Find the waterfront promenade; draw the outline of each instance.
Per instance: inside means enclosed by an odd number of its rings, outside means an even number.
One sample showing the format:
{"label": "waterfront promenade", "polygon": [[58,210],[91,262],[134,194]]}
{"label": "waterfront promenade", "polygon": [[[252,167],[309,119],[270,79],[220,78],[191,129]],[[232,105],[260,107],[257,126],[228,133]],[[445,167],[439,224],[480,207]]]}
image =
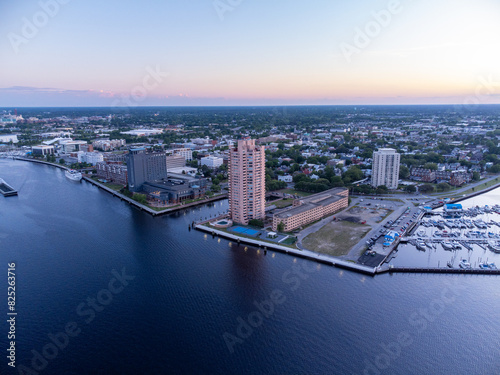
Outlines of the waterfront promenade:
{"label": "waterfront promenade", "polygon": [[293,248],[265,241],[261,241],[256,239],[252,239],[235,235],[216,229],[205,224],[195,224],[195,228],[202,231],[234,241],[237,243],[244,243],[268,250],[275,250],[279,252],[290,254],[298,257],[341,268],[354,270],[358,272],[370,275],[374,275],[376,272],[376,268],[369,267],[365,266],[326,255],[321,254],[306,250],[293,249]]}
{"label": "waterfront promenade", "polygon": [[[136,201],[86,176],[85,175],[82,179],[122,200],[134,206],[142,211],[146,212],[153,216],[162,216],[180,210],[228,198],[227,194],[223,194],[202,200],[184,204],[158,211]],[[18,160],[25,161],[52,166],[65,170],[69,170],[69,168],[60,164],[52,163],[41,160],[18,157],[13,157],[14,160]]]}

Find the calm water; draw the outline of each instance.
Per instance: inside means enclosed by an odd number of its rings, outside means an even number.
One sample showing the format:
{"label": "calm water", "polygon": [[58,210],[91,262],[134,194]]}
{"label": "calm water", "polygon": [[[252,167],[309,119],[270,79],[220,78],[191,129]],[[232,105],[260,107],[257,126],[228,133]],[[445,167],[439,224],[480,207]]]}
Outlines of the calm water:
{"label": "calm water", "polygon": [[[68,322],[75,322],[81,332],[45,364],[40,374],[415,374],[500,374],[500,278],[484,276],[422,275],[387,275],[371,278],[283,255],[240,246],[187,228],[190,221],[227,209],[227,203],[223,202],[159,218],[152,218],[86,183],[77,184],[66,179],[62,171],[46,166],[0,159],[0,176],[20,191],[19,197],[0,198],[0,265],[3,269],[5,289],[8,262],[17,262],[17,364],[31,366],[33,350],[51,355],[48,334],[63,331]],[[113,277],[112,270],[121,270],[135,279],[114,295],[105,290]],[[254,303],[269,299],[274,290],[276,304],[262,317]],[[87,299],[98,295],[106,306],[95,305],[99,310],[91,322]],[[7,347],[7,324],[3,318],[0,342],[3,352]],[[257,328],[240,329],[241,338],[237,336],[238,321],[249,319]],[[1,373],[18,374],[7,366],[7,359],[2,355]],[[237,338],[230,353],[223,336]],[[6,293],[1,311],[6,314]]]}

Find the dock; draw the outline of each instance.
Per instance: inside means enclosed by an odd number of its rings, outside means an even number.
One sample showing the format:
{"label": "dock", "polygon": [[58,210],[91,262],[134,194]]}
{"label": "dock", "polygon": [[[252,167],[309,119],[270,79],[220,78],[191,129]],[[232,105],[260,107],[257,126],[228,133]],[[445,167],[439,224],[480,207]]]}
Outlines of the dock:
{"label": "dock", "polygon": [[6,182],[2,179],[0,177],[0,193],[6,197],[10,196],[14,196],[18,195],[18,192]]}

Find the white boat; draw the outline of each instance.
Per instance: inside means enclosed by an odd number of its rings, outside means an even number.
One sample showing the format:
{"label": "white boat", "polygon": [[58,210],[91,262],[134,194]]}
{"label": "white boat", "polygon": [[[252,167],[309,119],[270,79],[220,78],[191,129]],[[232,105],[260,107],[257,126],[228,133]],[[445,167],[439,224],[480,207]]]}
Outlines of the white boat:
{"label": "white boat", "polygon": [[65,172],[65,176],[69,179],[73,181],[80,181],[82,178],[82,174],[79,172],[75,170],[68,170]]}
{"label": "white boat", "polygon": [[494,252],[496,253],[500,253],[500,241],[490,241],[488,244],[489,249]]}
{"label": "white boat", "polygon": [[452,243],[450,242],[444,242],[443,241],[442,246],[445,250],[453,250],[454,247]]}
{"label": "white boat", "polygon": [[466,259],[462,259],[460,263],[459,262],[459,267],[465,269],[471,269],[471,265]]}

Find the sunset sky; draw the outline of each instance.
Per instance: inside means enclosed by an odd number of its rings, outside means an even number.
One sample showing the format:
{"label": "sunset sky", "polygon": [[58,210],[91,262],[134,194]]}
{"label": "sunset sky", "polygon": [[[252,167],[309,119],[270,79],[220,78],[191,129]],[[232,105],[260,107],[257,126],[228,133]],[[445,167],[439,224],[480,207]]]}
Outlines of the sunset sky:
{"label": "sunset sky", "polygon": [[[500,0],[403,0],[399,1],[281,0],[198,0],[187,1],[161,0],[132,1],[128,0],[66,0],[16,1],[0,1],[0,107],[45,106],[173,105],[387,104],[500,103]],[[359,30],[372,36],[360,37]]]}

